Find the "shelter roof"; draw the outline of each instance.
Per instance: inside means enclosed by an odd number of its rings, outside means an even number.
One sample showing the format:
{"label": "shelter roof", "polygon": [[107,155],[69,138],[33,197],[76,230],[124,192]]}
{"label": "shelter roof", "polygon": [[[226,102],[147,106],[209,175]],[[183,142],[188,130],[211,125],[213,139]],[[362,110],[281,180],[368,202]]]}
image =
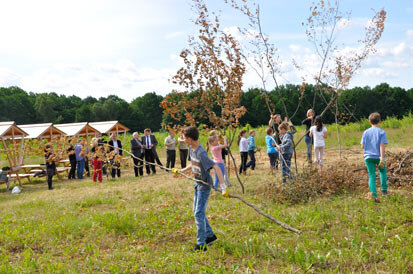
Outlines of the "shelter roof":
{"label": "shelter roof", "polygon": [[102,122],[90,122],[89,124],[96,129],[103,133],[107,134],[117,132],[115,133],[130,131],[130,129],[125,126],[118,121],[106,121]]}
{"label": "shelter roof", "polygon": [[26,138],[32,139],[37,138],[50,138],[54,136],[62,136],[66,135],[66,133],[56,127],[51,123],[45,123],[41,124],[33,124],[19,125],[20,128],[24,130],[29,134]]}
{"label": "shelter roof", "polygon": [[58,124],[53,125],[60,130],[67,134],[67,136],[82,136],[87,135],[100,134],[100,131],[89,125],[88,122],[83,122],[79,123],[76,123]]}
{"label": "shelter roof", "polygon": [[24,137],[28,135],[25,131],[17,126],[14,121],[9,121],[7,122],[0,122],[0,137],[4,139],[11,139],[17,137]]}

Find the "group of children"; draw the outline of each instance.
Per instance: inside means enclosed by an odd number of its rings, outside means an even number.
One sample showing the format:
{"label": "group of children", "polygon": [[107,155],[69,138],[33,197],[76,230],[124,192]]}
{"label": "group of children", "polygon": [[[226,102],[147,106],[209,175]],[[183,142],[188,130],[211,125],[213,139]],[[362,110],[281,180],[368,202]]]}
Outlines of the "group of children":
{"label": "group of children", "polygon": [[[225,178],[226,174],[224,162],[225,152],[228,146],[226,140],[215,131],[210,133],[207,146],[211,150],[213,161],[208,157],[208,153],[199,143],[199,132],[197,128],[192,126],[184,129],[182,139],[189,148],[190,164],[181,170],[172,167],[173,174],[178,174],[187,170],[191,169],[195,179],[194,188],[194,202],[193,206],[194,216],[197,228],[197,242],[192,251],[206,251],[208,246],[217,240],[205,213],[212,186],[216,189],[220,186],[224,197],[230,197]],[[387,195],[387,191],[385,159],[385,146],[387,139],[386,133],[378,127],[381,116],[377,113],[372,113],[369,118],[372,127],[364,132],[361,140],[361,144],[364,151],[364,158],[369,176],[369,193],[373,199],[377,200],[375,168],[379,167],[382,195]],[[272,172],[277,168],[280,160],[282,168],[283,182],[286,182],[286,178],[292,179],[290,172],[291,159],[293,152],[293,136],[296,131],[294,126],[285,121],[281,123],[278,116],[271,116],[271,127],[266,130],[266,144]],[[248,167],[255,169],[254,149],[255,150],[255,131],[250,131],[248,139],[246,130],[241,130],[238,142],[240,149],[241,157],[240,174],[244,173]],[[320,166],[321,169],[327,129],[323,124],[320,116],[317,116],[308,130],[309,136],[313,138],[316,163]],[[50,176],[49,190],[51,187],[51,179],[55,170],[54,162],[50,158],[53,152],[50,146],[46,146],[45,156],[47,165],[48,181]],[[213,182],[210,172],[212,168],[215,173],[215,182]],[[312,121],[313,112],[311,111],[308,115]],[[277,125],[276,130],[273,124]],[[248,155],[251,160],[248,162]]]}

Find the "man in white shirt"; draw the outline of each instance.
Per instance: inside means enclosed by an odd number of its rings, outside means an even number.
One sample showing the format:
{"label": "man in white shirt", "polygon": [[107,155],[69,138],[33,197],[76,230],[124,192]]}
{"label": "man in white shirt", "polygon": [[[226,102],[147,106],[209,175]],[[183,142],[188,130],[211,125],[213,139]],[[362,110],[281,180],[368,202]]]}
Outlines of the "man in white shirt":
{"label": "man in white shirt", "polygon": [[[145,149],[145,161],[148,163],[154,163],[155,160],[157,155],[157,153],[155,157],[156,150],[156,146],[158,143],[155,136],[151,134],[151,130],[148,128],[144,130],[144,136],[142,136],[141,141]],[[156,170],[154,165],[146,164],[145,165],[146,169],[146,173],[149,175],[151,173],[151,169],[153,174],[156,174]]]}

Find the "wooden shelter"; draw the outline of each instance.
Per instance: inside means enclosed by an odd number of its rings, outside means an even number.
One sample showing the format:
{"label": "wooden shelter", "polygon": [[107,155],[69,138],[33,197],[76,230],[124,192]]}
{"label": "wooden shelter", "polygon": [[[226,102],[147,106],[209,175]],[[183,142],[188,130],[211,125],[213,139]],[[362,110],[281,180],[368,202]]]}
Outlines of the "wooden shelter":
{"label": "wooden shelter", "polygon": [[95,135],[100,134],[100,131],[99,131],[93,127],[87,122],[82,122],[80,123],[76,123],[58,124],[53,125],[58,129],[63,132],[68,136],[86,136],[86,137]]}
{"label": "wooden shelter", "polygon": [[108,134],[108,135],[115,132],[118,136],[120,132],[124,134],[122,143],[125,143],[125,140],[126,132],[130,131],[130,129],[122,124],[118,121],[106,121],[102,122],[93,122],[89,123],[90,125],[98,130],[102,133]]}
{"label": "wooden shelter", "polygon": [[17,173],[21,170],[23,164],[24,154],[24,138],[29,134],[15,124],[14,120],[7,122],[0,122],[0,137],[10,165],[10,177],[16,178],[21,187],[21,178],[25,175]]}
{"label": "wooden shelter", "polygon": [[106,121],[104,122],[90,122],[89,125],[90,125],[101,132],[106,134],[115,133],[119,134],[121,131],[121,133],[125,133],[128,131],[130,131],[130,129],[120,123],[121,122],[115,121]]}
{"label": "wooden shelter", "polygon": [[67,134],[66,133],[56,127],[51,123],[45,123],[41,124],[33,124],[19,125],[19,128],[23,129],[24,131],[28,133],[28,135],[25,139],[51,139],[55,137],[65,136]]}

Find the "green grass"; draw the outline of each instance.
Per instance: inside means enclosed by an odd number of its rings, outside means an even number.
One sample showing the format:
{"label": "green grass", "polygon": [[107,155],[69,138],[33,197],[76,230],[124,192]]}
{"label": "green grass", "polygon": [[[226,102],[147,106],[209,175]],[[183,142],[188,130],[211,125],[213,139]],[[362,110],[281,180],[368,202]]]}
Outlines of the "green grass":
{"label": "green grass", "polygon": [[[211,225],[220,240],[204,253],[193,253],[187,252],[196,239],[196,229],[192,213],[193,189],[191,181],[162,172],[155,176],[135,179],[129,171],[124,171],[121,180],[106,180],[101,184],[94,183],[89,179],[74,181],[54,179],[55,190],[48,192],[44,178],[25,184],[22,194],[13,195],[0,185],[0,273],[31,273],[35,272],[72,273],[99,273],[103,272],[120,273],[235,273],[319,272],[323,273],[350,272],[374,272],[413,273],[413,197],[410,190],[389,188],[394,193],[377,204],[361,198],[360,193],[350,193],[319,198],[293,205],[276,203],[263,193],[262,188],[276,179],[268,174],[266,154],[261,153],[257,170],[243,179],[246,189],[245,198],[273,216],[301,230],[301,235],[294,234],[281,228],[238,201],[215,195],[210,197],[207,212]],[[386,128],[390,143],[390,149],[401,150],[411,147],[412,126],[403,121],[398,128]],[[359,150],[359,141],[365,126],[348,125],[341,129],[342,140],[349,149]],[[335,126],[328,126],[327,147],[330,151],[337,148]],[[303,161],[305,153],[305,144],[301,143],[298,148],[299,162]],[[240,188],[232,176],[232,193],[240,194]],[[335,165],[335,156],[327,153],[326,164]],[[362,155],[354,154],[350,161],[362,164]],[[261,142],[265,128],[258,128],[257,142]],[[304,129],[300,127],[296,139],[303,133]]]}
{"label": "green grass", "polygon": [[[304,271],[329,272],[339,271],[370,272],[382,271],[407,273],[413,271],[413,247],[407,243],[413,243],[413,196],[402,192],[393,194],[379,204],[374,204],[363,199],[357,194],[351,194],[317,199],[310,202],[293,206],[281,205],[254,194],[256,189],[268,179],[261,181],[266,171],[259,170],[246,179],[247,199],[264,207],[268,213],[304,231],[300,236],[281,229],[238,201],[218,196],[211,197],[207,212],[219,241],[204,254],[189,253],[188,249],[194,241],[196,232],[191,209],[193,193],[191,183],[183,179],[175,179],[166,174],[136,180],[129,178],[97,185],[89,180],[78,182],[58,181],[55,191],[47,191],[45,184],[26,185],[23,193],[18,196],[1,193],[0,260],[0,272],[200,272],[225,273],[234,271],[267,273]],[[236,187],[231,190],[238,192]]]}

